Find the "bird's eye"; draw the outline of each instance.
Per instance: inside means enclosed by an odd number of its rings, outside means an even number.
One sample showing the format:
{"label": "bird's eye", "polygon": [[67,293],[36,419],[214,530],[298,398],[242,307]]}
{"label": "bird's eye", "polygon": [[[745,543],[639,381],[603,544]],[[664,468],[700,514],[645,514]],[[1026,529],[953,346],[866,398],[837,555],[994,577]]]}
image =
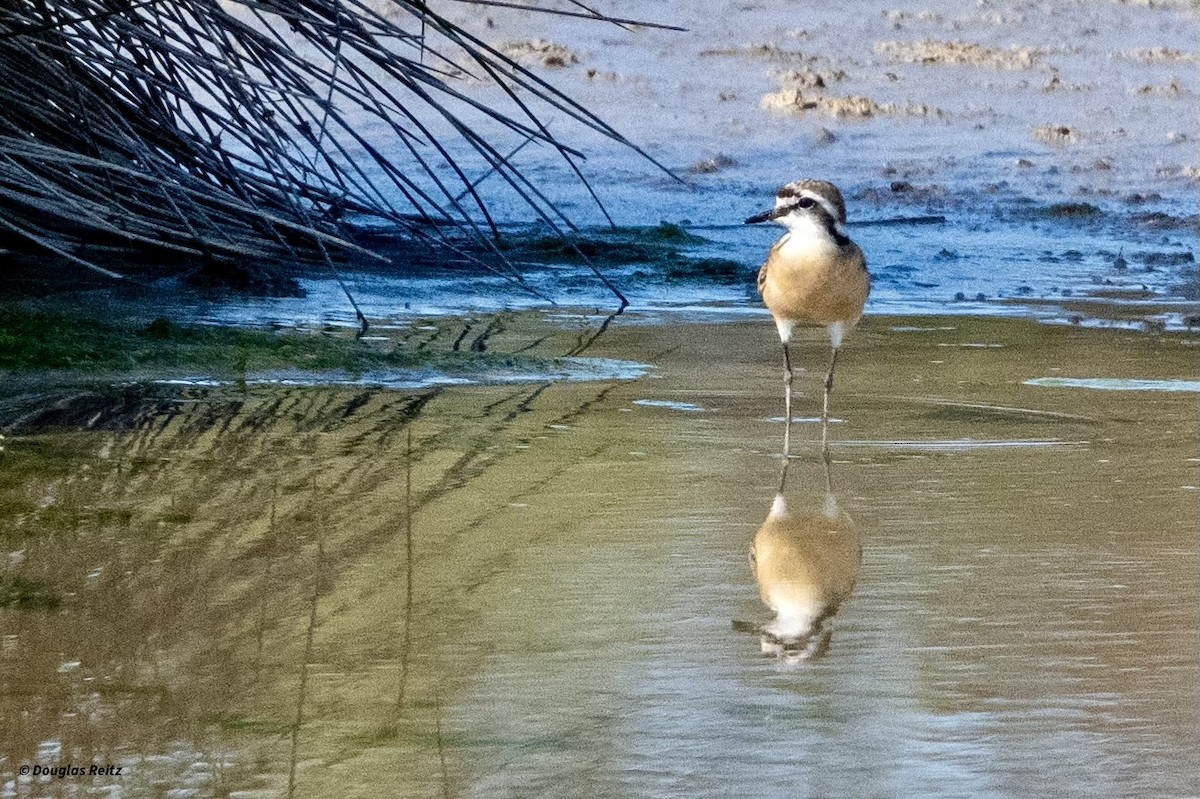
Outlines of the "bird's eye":
{"label": "bird's eye", "polygon": [[797,204],[800,208],[808,209],[814,206],[815,202],[812,198],[804,197],[799,200]]}

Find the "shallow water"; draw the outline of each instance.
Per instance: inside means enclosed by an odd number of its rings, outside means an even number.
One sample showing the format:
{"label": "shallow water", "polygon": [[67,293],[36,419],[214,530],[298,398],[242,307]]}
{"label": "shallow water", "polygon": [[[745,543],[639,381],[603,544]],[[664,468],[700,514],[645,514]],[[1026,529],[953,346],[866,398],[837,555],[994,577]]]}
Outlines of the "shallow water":
{"label": "shallow water", "polygon": [[[903,223],[850,229],[867,254],[873,285],[866,311],[870,315],[943,314],[1039,319],[1050,323],[1176,331],[1200,327],[1200,306],[1196,294],[1196,228],[1183,223],[1171,230],[1146,229],[1118,218],[1098,222],[998,220],[990,207],[949,211],[937,225]],[[581,263],[525,264],[523,288],[501,277],[346,273],[342,280],[374,327],[419,323],[426,318],[554,307],[547,298],[567,307],[594,307],[596,314],[616,310],[615,296]],[[680,260],[666,258],[602,264],[602,272],[628,297],[632,311],[707,319],[766,316],[753,282],[766,253],[782,230],[774,226],[739,227],[716,231],[689,227],[700,240],[678,248],[679,259],[718,259],[737,266],[736,274],[713,277],[678,271]],[[340,283],[326,279],[300,280],[305,297],[283,298],[220,297],[208,303],[184,293],[182,300],[154,301],[157,312],[221,324],[358,327],[358,322]],[[635,245],[662,246],[656,226],[632,229],[623,238]],[[602,241],[607,231],[597,227],[584,234]],[[512,228],[513,236],[527,235],[529,228]],[[1133,266],[1113,267],[1119,256]],[[879,218],[903,218],[884,212]]]}
{"label": "shallow water", "polygon": [[1122,379],[1072,378],[1035,378],[1027,381],[1026,385],[1035,385],[1057,387],[1070,387],[1110,391],[1150,391],[1189,392],[1196,393],[1200,392],[1200,381],[1188,380],[1144,380]]}
{"label": "shallow water", "polygon": [[[1189,392],[1096,391],[1023,382],[1044,375],[1174,381],[1194,376],[1195,338],[1042,327],[1024,321],[871,319],[849,341],[834,398],[830,487],[863,548],[856,588],[832,617],[829,652],[794,663],[764,654],[755,629],[771,620],[746,554],[776,500],[781,429],[777,352],[770,324],[614,324],[587,354],[653,365],[641,378],[390,390],[367,386],[134,386],[48,398],[0,443],[0,516],[9,607],[0,610],[0,796],[82,796],[92,786],[126,797],[159,796],[461,796],[1194,796],[1200,789],[1196,639],[1197,409]],[[798,422],[785,500],[795,514],[827,515],[830,506],[816,423]],[[574,337],[529,316],[511,318],[492,348],[516,351],[544,333],[547,351],[567,351]],[[122,764],[123,777],[38,781],[16,775],[21,764]],[[819,375],[798,375],[797,418],[812,416]],[[824,362],[816,331],[796,348],[798,363]],[[811,538],[797,538],[795,561],[823,557]]]}
{"label": "shallow water", "polygon": [[[602,270],[639,311],[668,310],[710,315],[758,312],[753,277],[780,228],[740,224],[769,205],[778,186],[806,175],[833,179],[846,194],[851,236],[862,245],[875,280],[867,313],[1033,317],[1054,322],[1180,330],[1200,326],[1196,200],[1200,166],[1197,162],[1197,16],[1190,0],[1046,2],[999,0],[971,9],[949,0],[858,4],[852,14],[839,7],[799,7],[779,0],[636,3],[614,0],[603,10],[682,25],[686,32],[620,27],[575,18],[453,3],[441,11],[493,46],[542,38],[569,49],[578,61],[557,69],[529,62],[533,74],[573,96],[677,175],[676,180],[632,151],[579,128],[557,109],[544,114],[554,133],[589,156],[569,167],[550,147],[524,147],[513,159],[588,237],[599,236],[607,219],[576,179],[576,167],[589,178],[615,224],[639,229],[628,237],[635,245],[654,240],[653,227],[666,220],[706,239],[681,248],[688,258],[724,259],[743,266],[733,278],[675,274],[661,261],[603,263]],[[517,258],[531,292],[492,274],[346,275],[346,280],[367,317],[380,324],[437,316],[545,307],[549,298],[567,305],[615,308],[615,296],[580,262],[540,266]],[[351,308],[334,280],[307,280],[306,298],[158,306],[162,312],[243,324],[358,325]],[[799,75],[823,75],[824,88],[807,90],[813,98],[867,97],[878,103],[936,107],[943,115],[836,116],[817,111],[788,115],[763,107],[763,100]],[[446,142],[507,236],[529,232],[530,208],[471,149],[446,136]],[[500,91],[479,80],[452,82],[473,101],[503,103]],[[405,157],[390,133],[377,128],[360,132],[403,165]],[[517,130],[488,135],[495,148],[506,153],[524,141]],[[955,46],[988,56],[956,61]],[[927,45],[929,58],[907,58],[904,53]],[[1059,127],[1071,132],[1060,139],[1043,133]],[[422,168],[405,174],[421,185]]]}

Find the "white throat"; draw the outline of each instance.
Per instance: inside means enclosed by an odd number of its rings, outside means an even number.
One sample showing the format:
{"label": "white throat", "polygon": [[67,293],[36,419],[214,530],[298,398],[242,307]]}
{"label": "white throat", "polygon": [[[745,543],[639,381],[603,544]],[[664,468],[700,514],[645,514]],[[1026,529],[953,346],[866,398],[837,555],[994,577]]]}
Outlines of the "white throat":
{"label": "white throat", "polygon": [[812,216],[806,215],[789,214],[776,221],[788,228],[788,232],[781,238],[779,245],[779,254],[785,258],[805,259],[815,257],[835,257],[841,248],[838,242],[827,228]]}
{"label": "white throat", "polygon": [[799,241],[825,241],[833,243],[834,240],[828,229],[810,214],[788,213],[775,221],[789,230],[789,238]]}

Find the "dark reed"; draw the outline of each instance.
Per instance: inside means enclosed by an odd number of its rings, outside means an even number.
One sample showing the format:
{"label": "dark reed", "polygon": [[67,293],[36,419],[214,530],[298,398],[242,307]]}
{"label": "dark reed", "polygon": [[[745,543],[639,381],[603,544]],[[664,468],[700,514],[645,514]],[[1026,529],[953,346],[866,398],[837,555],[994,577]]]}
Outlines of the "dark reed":
{"label": "dark reed", "polygon": [[[570,240],[571,221],[511,159],[528,142],[553,148],[595,198],[579,165],[583,154],[549,131],[544,120],[551,113],[627,146],[637,148],[603,121],[512,59],[416,0],[1,0],[0,5],[0,247],[43,255],[118,279],[130,263],[174,264],[180,269],[329,268],[353,256],[381,259],[382,255],[355,242],[354,229],[366,222],[521,281],[520,273],[492,244],[497,226],[475,184],[485,174],[517,193],[535,218]],[[501,89],[499,102],[485,104],[464,91],[463,79],[489,81]],[[571,1],[568,9],[536,9],[623,25],[633,24]],[[495,256],[477,259],[480,244]],[[512,7],[522,4],[454,0]]]}

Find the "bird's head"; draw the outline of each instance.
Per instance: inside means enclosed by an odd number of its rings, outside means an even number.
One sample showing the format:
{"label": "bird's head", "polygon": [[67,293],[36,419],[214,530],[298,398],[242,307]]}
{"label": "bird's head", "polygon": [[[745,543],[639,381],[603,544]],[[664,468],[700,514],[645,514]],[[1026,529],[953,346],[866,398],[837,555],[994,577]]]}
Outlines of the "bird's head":
{"label": "bird's head", "polygon": [[807,660],[815,660],[821,658],[829,649],[833,630],[826,625],[827,617],[823,616],[813,619],[808,619],[797,623],[797,620],[776,619],[762,626],[760,633],[761,652],[766,655],[777,658],[786,663],[792,664]]}
{"label": "bird's head", "polygon": [[775,204],[772,210],[747,218],[744,223],[751,224],[772,221],[787,227],[794,232],[814,229],[825,232],[836,239],[845,237],[846,212],[844,198],[836,186],[824,180],[799,180],[781,187],[776,194]]}

